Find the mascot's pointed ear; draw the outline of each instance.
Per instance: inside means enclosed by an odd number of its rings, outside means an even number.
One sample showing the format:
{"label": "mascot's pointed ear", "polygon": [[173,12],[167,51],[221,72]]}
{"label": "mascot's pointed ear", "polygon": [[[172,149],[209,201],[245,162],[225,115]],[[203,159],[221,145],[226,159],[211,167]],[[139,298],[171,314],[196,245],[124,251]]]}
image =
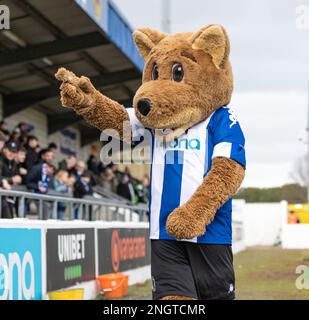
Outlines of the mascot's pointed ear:
{"label": "mascot's pointed ear", "polygon": [[148,55],[152,48],[158,44],[161,40],[167,36],[167,34],[161,32],[153,29],[148,28],[144,28],[142,29],[137,29],[133,34],[133,36],[135,43],[137,47],[144,59],[146,59]]}
{"label": "mascot's pointed ear", "polygon": [[209,54],[212,58],[214,64],[219,70],[223,63],[228,59],[230,48],[229,40],[225,30],[222,26],[218,25],[210,25],[201,29],[195,33],[190,37],[190,41],[192,44],[192,48],[198,50],[202,50]]}

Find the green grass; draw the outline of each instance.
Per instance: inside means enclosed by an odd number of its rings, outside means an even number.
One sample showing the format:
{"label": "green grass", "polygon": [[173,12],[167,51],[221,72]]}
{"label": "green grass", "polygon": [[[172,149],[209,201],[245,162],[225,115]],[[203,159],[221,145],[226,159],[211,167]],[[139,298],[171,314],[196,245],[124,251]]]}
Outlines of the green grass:
{"label": "green grass", "polygon": [[235,255],[234,260],[234,265],[236,277],[236,295],[239,300],[245,299],[254,300],[272,300],[281,299],[285,300],[302,299],[309,300],[309,290],[300,290],[296,288],[295,281],[299,275],[294,272],[298,265],[305,265],[309,266],[309,250],[291,250],[269,247],[254,247]]}
{"label": "green grass", "polygon": [[[289,250],[271,247],[253,247],[234,256],[234,264],[236,280],[236,299],[241,300],[271,300],[282,299],[286,300],[299,299],[309,300],[309,290],[298,290],[295,285],[295,281],[298,276],[295,272],[297,265],[307,265],[309,268],[309,250]],[[129,289],[129,294],[125,299],[135,300],[139,299],[146,300],[151,299],[151,281],[147,281],[145,284],[132,286]],[[103,296],[98,299],[105,299]]]}

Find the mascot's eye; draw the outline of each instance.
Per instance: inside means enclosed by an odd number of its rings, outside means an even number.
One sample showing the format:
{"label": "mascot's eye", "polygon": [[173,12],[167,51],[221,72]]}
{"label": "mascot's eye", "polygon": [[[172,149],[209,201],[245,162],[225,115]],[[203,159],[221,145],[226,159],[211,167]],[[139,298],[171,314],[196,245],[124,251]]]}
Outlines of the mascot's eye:
{"label": "mascot's eye", "polygon": [[177,82],[181,82],[183,79],[184,75],[184,71],[182,65],[177,63],[178,64],[174,64],[172,68],[172,79]]}
{"label": "mascot's eye", "polygon": [[155,64],[153,67],[151,77],[152,80],[157,80],[159,76],[158,66]]}

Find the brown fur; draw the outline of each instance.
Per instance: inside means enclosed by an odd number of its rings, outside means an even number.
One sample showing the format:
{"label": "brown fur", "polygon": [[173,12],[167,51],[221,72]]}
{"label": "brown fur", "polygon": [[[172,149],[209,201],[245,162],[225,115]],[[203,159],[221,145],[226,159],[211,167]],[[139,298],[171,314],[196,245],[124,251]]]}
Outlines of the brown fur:
{"label": "brown fur", "polygon": [[213,159],[211,169],[201,185],[187,202],[183,205],[176,209],[169,215],[166,226],[168,233],[175,237],[177,239],[189,239],[204,234],[207,223],[208,224],[212,221],[218,208],[220,208],[238,189],[244,177],[244,168],[234,161],[223,157],[218,157]]}
{"label": "brown fur", "polygon": [[123,135],[123,123],[130,120],[124,107],[117,102],[112,100],[105,96],[95,89],[88,78],[83,76],[78,78],[73,72],[69,71],[64,68],[60,68],[54,77],[63,82],[60,87],[61,91],[61,102],[64,107],[73,108],[76,113],[80,115],[92,125],[100,130],[110,129],[116,130],[122,139],[127,140]]}
{"label": "brown fur", "polygon": [[[207,118],[221,106],[229,104],[233,89],[233,78],[231,66],[229,60],[230,45],[228,37],[223,27],[218,25],[209,25],[194,33],[181,33],[173,35],[168,35],[152,29],[139,29],[134,34],[134,39],[137,46],[145,60],[142,85],[138,90],[134,98],[134,106],[137,117],[145,127],[156,129],[170,128],[175,129],[166,139],[178,137],[187,129]],[[212,163],[212,168],[201,185],[184,205],[174,210],[170,215],[167,222],[167,232],[179,239],[190,239],[204,233],[206,225],[211,222],[218,208],[234,194],[239,187],[244,176],[244,168],[232,160],[225,158],[215,158]],[[88,78],[83,77],[79,78],[65,69],[60,69],[55,76],[64,83],[61,86],[61,101],[64,106],[72,108],[94,126],[100,129],[112,128],[118,131],[122,139],[126,139],[123,133],[123,122],[129,120],[128,115],[124,107],[103,95],[92,86]],[[175,63],[180,63],[184,70],[184,80],[180,82],[172,81],[172,68]],[[136,109],[139,99],[149,99],[151,103],[151,110],[145,117]],[[159,76],[157,80],[151,80],[152,69],[155,63],[158,68]]]}
{"label": "brown fur", "polygon": [[[136,43],[146,60],[143,75],[143,83],[136,93],[134,100],[135,111],[138,118],[146,127],[163,129],[169,128],[186,130],[195,124],[209,117],[212,112],[222,105],[227,105],[230,101],[233,88],[233,79],[231,67],[228,58],[230,47],[228,38],[224,29],[220,26],[210,25],[195,33],[181,33],[173,35],[158,34],[158,31],[154,31],[156,41],[152,36],[152,48],[147,38],[149,34],[149,29],[141,29],[133,33]],[[171,73],[172,67],[176,62],[181,63],[184,69],[185,78],[184,82],[171,81]],[[142,97],[151,100],[152,106],[150,113],[146,116],[141,115],[137,108],[137,103]],[[151,81],[151,75],[154,64],[158,65],[159,77],[156,81]],[[147,46],[148,53],[144,51]]]}

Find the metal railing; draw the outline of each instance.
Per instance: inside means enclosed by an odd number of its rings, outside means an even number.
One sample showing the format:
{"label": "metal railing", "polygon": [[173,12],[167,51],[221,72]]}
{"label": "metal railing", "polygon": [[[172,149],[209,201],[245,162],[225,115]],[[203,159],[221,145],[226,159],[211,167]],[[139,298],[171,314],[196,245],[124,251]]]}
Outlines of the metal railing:
{"label": "metal railing", "polygon": [[0,218],[2,218],[2,205],[3,201],[11,202],[11,206],[15,207],[17,213],[17,217],[22,218],[26,217],[29,205],[29,204],[34,202],[37,208],[37,219],[57,219],[59,209],[58,205],[61,204],[65,206],[68,214],[69,219],[97,220],[112,221],[148,221],[147,207],[144,205],[128,205],[118,201],[114,201],[110,199],[101,199],[92,197],[88,197],[81,199],[57,195],[42,194],[20,191],[6,190],[0,189]]}

